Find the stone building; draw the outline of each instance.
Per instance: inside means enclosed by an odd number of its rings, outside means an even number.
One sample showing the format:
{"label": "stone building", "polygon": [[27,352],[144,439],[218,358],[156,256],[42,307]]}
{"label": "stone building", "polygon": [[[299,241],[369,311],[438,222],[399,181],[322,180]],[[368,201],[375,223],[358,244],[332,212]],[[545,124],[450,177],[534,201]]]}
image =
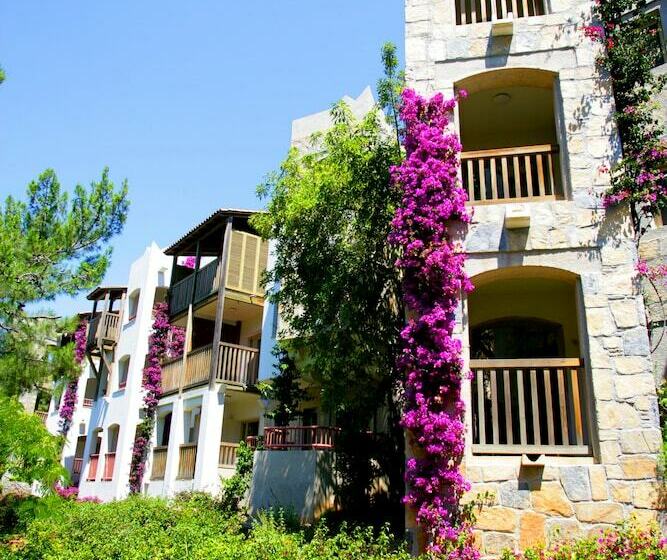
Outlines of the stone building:
{"label": "stone building", "polygon": [[489,490],[492,503],[481,510],[476,527],[476,537],[485,555],[499,554],[505,547],[520,548],[561,535],[575,536],[634,515],[643,523],[658,516],[660,494],[655,468],[661,444],[655,382],[644,302],[633,268],[638,255],[629,230],[628,216],[621,209],[604,211],[599,196],[609,185],[609,176],[600,169],[613,163],[620,153],[611,86],[595,65],[596,47],[583,35],[582,26],[589,20],[592,2],[569,0],[406,0],[406,72],[408,85],[423,94],[443,93],[448,97],[465,88],[469,96],[459,104],[454,124],[462,139],[462,179],[475,213],[466,236],[467,269],[477,289],[461,304],[459,331],[473,375],[464,390],[468,431],[465,469],[474,486],[470,497]]}

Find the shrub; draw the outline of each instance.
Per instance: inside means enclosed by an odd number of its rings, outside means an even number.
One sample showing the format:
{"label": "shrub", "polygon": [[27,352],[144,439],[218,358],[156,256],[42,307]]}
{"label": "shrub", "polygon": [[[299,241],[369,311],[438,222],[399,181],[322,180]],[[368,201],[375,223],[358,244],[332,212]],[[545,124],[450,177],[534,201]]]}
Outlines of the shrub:
{"label": "shrub", "polygon": [[667,560],[667,539],[661,536],[660,532],[656,526],[640,527],[633,523],[625,522],[614,528],[603,530],[597,535],[571,541],[556,542],[547,547],[538,547],[526,550],[523,554],[517,554],[507,551],[502,555],[502,560],[615,560],[621,558],[631,560]]}

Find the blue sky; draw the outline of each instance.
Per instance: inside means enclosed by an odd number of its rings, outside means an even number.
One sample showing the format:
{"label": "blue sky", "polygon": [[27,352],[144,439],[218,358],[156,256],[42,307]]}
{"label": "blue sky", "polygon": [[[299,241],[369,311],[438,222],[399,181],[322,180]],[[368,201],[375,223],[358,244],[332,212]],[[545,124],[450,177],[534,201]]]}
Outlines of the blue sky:
{"label": "blue sky", "polygon": [[[236,2],[205,0],[188,2],[131,0],[108,2],[23,0],[3,3],[0,12],[0,63],[8,76],[0,89],[0,195],[22,195],[28,182],[46,168],[54,167],[64,187],[92,181],[107,164],[115,181],[129,180],[132,205],[124,233],[113,240],[114,256],[105,283],[126,283],[129,265],[152,239],[164,247],[217,207],[259,208],[254,189],[265,174],[277,166],[287,150],[292,119],[327,108],[345,94],[357,96],[367,84],[374,85],[381,72],[379,50],[384,41],[394,41],[403,57],[403,0],[266,0]],[[82,299],[60,298],[50,306],[62,314],[88,307]]]}

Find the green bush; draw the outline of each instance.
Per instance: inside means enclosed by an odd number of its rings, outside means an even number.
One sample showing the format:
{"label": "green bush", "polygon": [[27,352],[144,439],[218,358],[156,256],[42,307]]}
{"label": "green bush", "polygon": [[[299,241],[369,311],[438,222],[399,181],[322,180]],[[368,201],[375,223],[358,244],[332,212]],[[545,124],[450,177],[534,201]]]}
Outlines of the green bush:
{"label": "green bush", "polygon": [[646,527],[640,527],[633,523],[626,522],[611,529],[607,529],[594,536],[571,541],[556,542],[547,547],[538,547],[526,550],[523,554],[516,554],[508,551],[503,554],[502,560],[616,560],[621,558],[631,560],[667,560],[667,539],[661,536],[660,532],[656,526]]}
{"label": "green bush", "polygon": [[409,554],[398,550],[386,530],[376,535],[371,529],[342,530],[332,535],[323,527],[317,528],[310,539],[302,530],[293,530],[280,514],[263,513],[249,528],[242,527],[240,515],[227,512],[220,502],[200,493],[190,493],[168,502],[162,499],[137,496],[125,500],[103,504],[83,503],[51,498],[45,511],[38,511],[25,530],[0,542],[0,560],[100,560],[104,559],[143,560],[408,560]]}

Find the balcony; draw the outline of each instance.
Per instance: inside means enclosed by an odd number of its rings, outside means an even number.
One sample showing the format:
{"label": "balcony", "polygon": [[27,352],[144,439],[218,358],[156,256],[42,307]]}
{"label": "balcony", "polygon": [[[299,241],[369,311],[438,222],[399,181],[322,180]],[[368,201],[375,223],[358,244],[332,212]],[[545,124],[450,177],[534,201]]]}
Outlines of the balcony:
{"label": "balcony", "polygon": [[111,481],[113,478],[114,469],[115,465],[116,453],[114,452],[110,452],[105,454],[104,472],[103,471],[102,481]]}
{"label": "balcony", "polygon": [[[225,285],[227,289],[250,295],[263,296],[264,291],[261,285],[262,275],[266,267],[268,256],[268,243],[257,236],[247,233],[233,230],[231,239]],[[176,315],[186,310],[190,303],[196,304],[207,299],[218,291],[220,284],[221,267],[219,259],[216,259],[172,285],[169,292],[170,315]]]}
{"label": "balcony", "polygon": [[120,319],[119,313],[115,312],[110,312],[104,311],[95,316],[90,320],[88,326],[87,347],[102,347],[115,345],[118,339]]}
{"label": "balcony", "polygon": [[461,152],[462,181],[464,187],[467,191],[469,202],[476,205],[482,204],[555,200],[559,189],[556,178],[559,171],[557,165],[558,146],[546,145]]}
{"label": "balcony", "polygon": [[182,444],[179,449],[179,465],[177,479],[182,480],[190,480],[194,478],[197,452],[197,443],[188,443],[186,444]]}
{"label": "balcony", "polygon": [[[259,370],[259,349],[222,342],[219,350],[217,367],[215,371],[215,381],[220,382],[245,386],[250,386],[256,384]],[[185,375],[183,375],[183,357],[163,362],[162,367],[162,393],[166,394],[177,390],[205,383],[209,381],[212,353],[212,346],[210,344],[189,352],[187,357]]]}
{"label": "balcony", "polygon": [[339,428],[324,426],[290,426],[288,427],[268,427],[264,429],[264,438],[263,442],[265,450],[334,450],[336,437],[340,430]]}
{"label": "balcony", "polygon": [[168,446],[154,446],[153,451],[151,478],[153,480],[163,480],[165,475],[168,452]]}
{"label": "balcony", "polygon": [[45,424],[47,420],[48,414],[48,412],[40,411],[35,411],[34,414],[39,418],[41,422]]}
{"label": "balcony", "polygon": [[544,0],[454,0],[456,12],[456,25],[463,25],[484,22],[491,22],[502,19],[515,18],[520,18],[543,15],[546,13]]}
{"label": "balcony", "polygon": [[473,453],[507,455],[540,454],[573,456],[590,455],[589,439],[585,425],[585,410],[583,406],[586,401],[583,365],[579,358],[561,358],[557,359],[493,359],[471,360],[470,367],[473,373],[472,385]]}

